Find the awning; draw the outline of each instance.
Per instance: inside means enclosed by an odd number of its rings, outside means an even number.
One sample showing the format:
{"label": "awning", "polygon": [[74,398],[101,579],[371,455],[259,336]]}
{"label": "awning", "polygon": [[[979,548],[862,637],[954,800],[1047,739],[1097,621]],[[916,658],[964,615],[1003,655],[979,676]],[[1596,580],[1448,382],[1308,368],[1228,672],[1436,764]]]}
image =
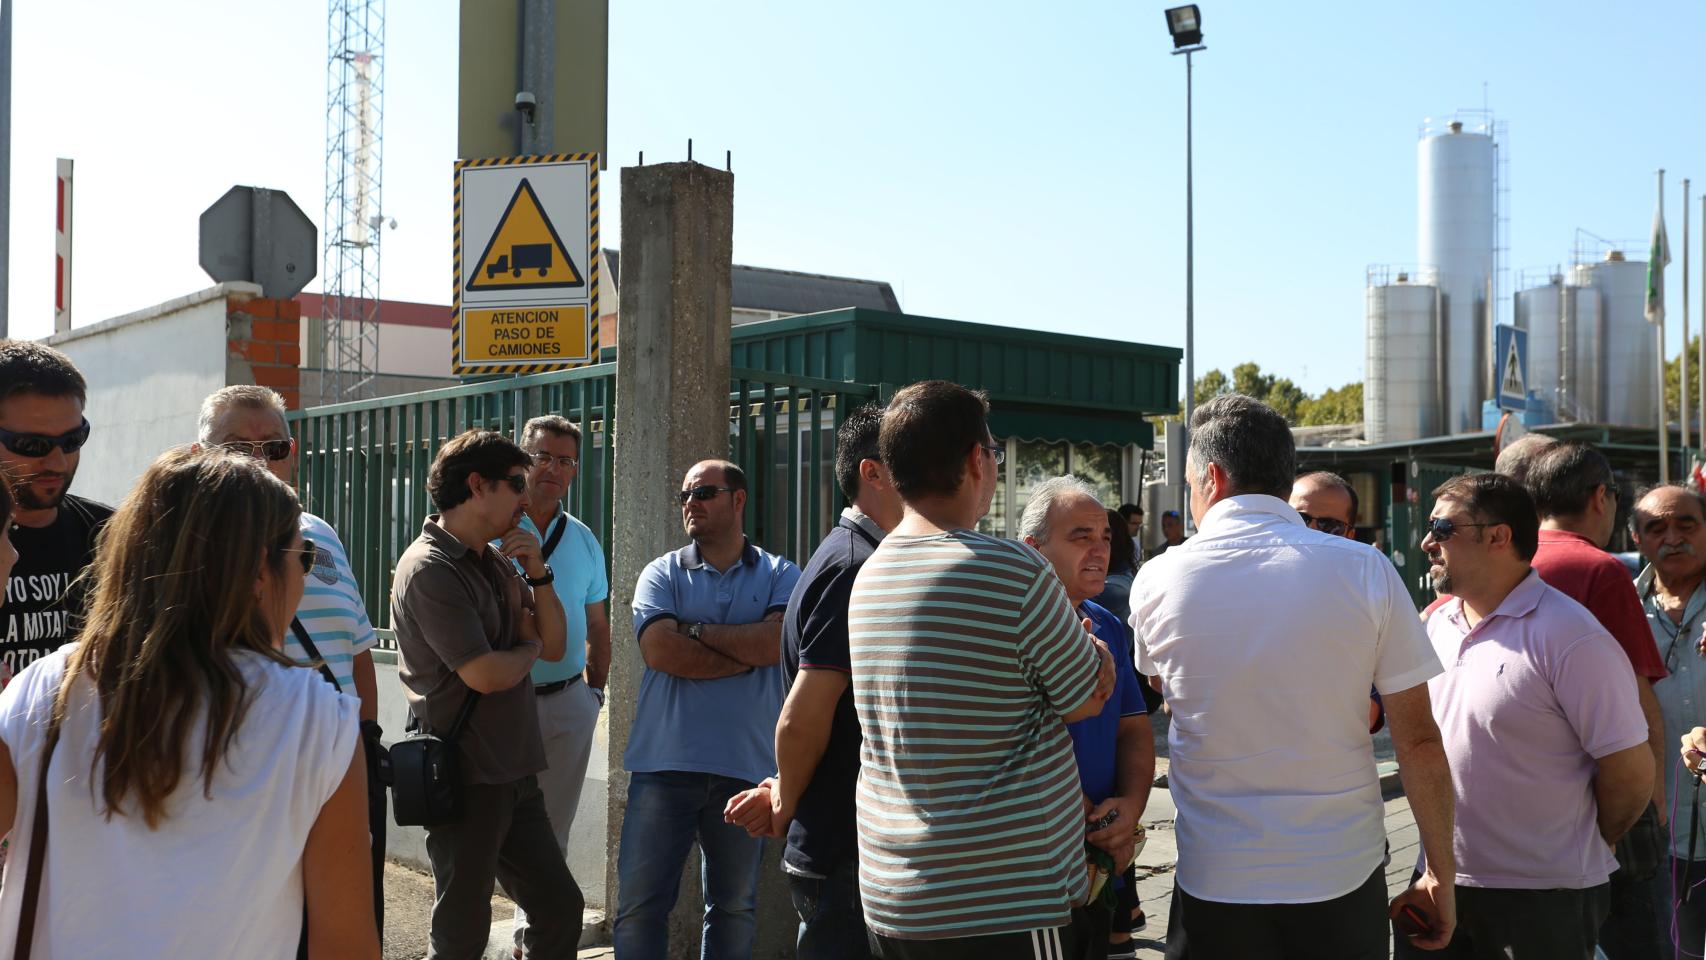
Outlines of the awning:
{"label": "awning", "polygon": [[997,405],[990,411],[989,424],[994,437],[1076,443],[1125,445],[1136,444],[1146,449],[1153,449],[1154,429],[1142,416],[1117,414],[1097,415],[1093,414],[1004,409]]}

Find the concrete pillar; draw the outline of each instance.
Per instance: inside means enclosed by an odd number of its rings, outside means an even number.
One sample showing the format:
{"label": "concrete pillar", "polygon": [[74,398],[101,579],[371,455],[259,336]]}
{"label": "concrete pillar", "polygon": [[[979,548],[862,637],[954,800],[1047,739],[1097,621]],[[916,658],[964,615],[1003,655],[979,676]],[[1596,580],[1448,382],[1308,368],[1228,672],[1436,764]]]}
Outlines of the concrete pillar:
{"label": "concrete pillar", "polygon": [[[609,738],[607,903],[613,923],[619,898],[617,862],[629,780],[622,761],[634,719],[641,663],[633,631],[631,606],[636,579],[647,562],[686,543],[674,494],[688,468],[698,460],[727,456],[729,443],[730,312],[733,194],[733,174],[691,162],[625,168],[621,170],[623,259],[620,291],[614,484],[616,503],[612,544],[611,612],[613,657],[609,686]],[[691,854],[670,928],[671,958],[698,957],[702,910],[695,848]],[[767,927],[777,927],[774,896],[761,887],[759,921],[761,944]],[[776,956],[774,948],[758,954]]]}

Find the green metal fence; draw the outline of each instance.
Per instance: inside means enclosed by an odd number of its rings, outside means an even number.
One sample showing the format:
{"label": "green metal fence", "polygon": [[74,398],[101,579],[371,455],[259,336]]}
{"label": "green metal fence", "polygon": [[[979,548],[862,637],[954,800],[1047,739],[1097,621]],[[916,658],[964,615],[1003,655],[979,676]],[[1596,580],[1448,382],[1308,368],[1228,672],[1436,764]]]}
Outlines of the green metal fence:
{"label": "green metal fence", "polygon": [[[527,419],[550,412],[570,418],[581,427],[580,473],[569,494],[569,507],[607,548],[620,517],[614,482],[613,428],[618,425],[614,362],[565,371],[522,376],[377,399],[304,409],[289,416],[299,447],[298,483],[305,508],[331,524],[345,545],[370,618],[381,631],[382,646],[390,646],[389,590],[395,563],[431,511],[425,487],[427,469],[442,443],[469,428],[493,429],[517,439]],[[746,469],[751,490],[746,515],[746,530],[755,543],[801,563],[825,532],[842,502],[832,476],[836,432],[850,409],[878,394],[873,386],[743,369],[731,371],[729,457]]]}

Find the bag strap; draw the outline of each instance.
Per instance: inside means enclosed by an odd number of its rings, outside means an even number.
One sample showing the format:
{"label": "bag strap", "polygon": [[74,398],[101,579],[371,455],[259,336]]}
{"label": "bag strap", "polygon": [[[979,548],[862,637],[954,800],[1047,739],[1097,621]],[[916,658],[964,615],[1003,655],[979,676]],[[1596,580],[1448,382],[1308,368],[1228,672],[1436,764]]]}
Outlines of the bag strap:
{"label": "bag strap", "polygon": [[553,552],[562,539],[567,527],[567,512],[560,511],[556,520],[542,546],[541,557],[548,561]]}
{"label": "bag strap", "polygon": [[341,685],[322,657],[312,639],[311,635],[301,623],[299,618],[293,617],[290,628],[310,659],[320,661],[319,671],[325,680],[341,693]]}
{"label": "bag strap", "polygon": [[451,726],[441,740],[447,744],[454,745],[469,721],[474,708],[481,695],[478,691],[470,690]]}
{"label": "bag strap", "polygon": [[49,767],[59,739],[59,724],[50,721],[38,776],[34,815],[31,830],[31,843],[21,904],[14,960],[28,960],[32,950],[48,836],[49,806],[46,795]]}

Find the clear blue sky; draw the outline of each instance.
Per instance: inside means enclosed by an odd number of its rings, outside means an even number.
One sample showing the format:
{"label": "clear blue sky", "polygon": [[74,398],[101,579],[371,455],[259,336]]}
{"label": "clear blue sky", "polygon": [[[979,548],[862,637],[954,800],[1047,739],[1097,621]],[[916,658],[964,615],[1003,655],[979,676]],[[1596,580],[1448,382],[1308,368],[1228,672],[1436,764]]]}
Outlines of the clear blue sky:
{"label": "clear blue sky", "polygon": [[[870,2],[855,4],[611,0],[611,166],[682,158],[689,136],[702,160],[733,150],[736,179],[735,258],[742,263],[891,280],[908,312],[1177,345],[1183,337],[1183,62],[1171,55],[1159,3]],[[1645,238],[1653,215],[1656,167],[1668,167],[1667,216],[1676,260],[1682,255],[1681,177],[1695,175],[1706,188],[1706,127],[1699,120],[1706,5],[1686,0],[1622,7],[1600,3],[1284,4],[1211,0],[1203,4],[1207,51],[1196,58],[1198,372],[1253,359],[1315,391],[1362,377],[1364,267],[1415,260],[1415,133],[1422,118],[1487,101],[1510,126],[1512,272],[1566,261],[1577,226],[1620,240]],[[195,264],[197,215],[234,182],[284,188],[318,221],[323,190],[325,12],[323,2],[59,0],[16,9],[11,314],[15,334],[40,337],[51,328],[53,158],[78,160],[76,310],[79,326],[181,295],[209,283]],[[385,297],[448,303],[451,165],[454,157],[456,2],[409,0],[389,4],[384,208],[401,226],[385,236]],[[606,241],[620,245],[620,197],[606,186]],[[1676,349],[1680,262],[1667,273]]]}

